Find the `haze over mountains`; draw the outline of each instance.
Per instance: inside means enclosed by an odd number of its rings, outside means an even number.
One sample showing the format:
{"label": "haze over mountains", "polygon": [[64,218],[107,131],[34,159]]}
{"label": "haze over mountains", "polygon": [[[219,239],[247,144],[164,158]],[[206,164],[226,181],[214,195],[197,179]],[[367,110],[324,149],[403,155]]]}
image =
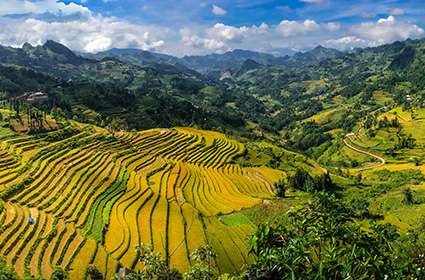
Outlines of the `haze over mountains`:
{"label": "haze over mountains", "polygon": [[269,66],[277,65],[288,66],[301,63],[304,65],[316,63],[328,58],[334,58],[344,53],[334,49],[318,46],[310,51],[302,52],[297,52],[292,55],[279,56],[258,52],[238,49],[220,54],[213,54],[198,56],[185,56],[181,58],[137,49],[113,49],[97,53],[93,55],[89,54],[82,54],[83,56],[93,58],[102,59],[106,57],[115,57],[125,62],[143,66],[155,63],[165,63],[180,64],[204,74],[218,72],[226,70],[237,72],[246,60],[252,60],[262,65]]}
{"label": "haze over mountains", "polygon": [[73,52],[65,46],[49,39],[45,44],[39,46],[35,46],[25,43],[22,48],[16,48],[0,46],[0,57],[2,63],[17,64],[24,66],[39,65],[36,67],[42,67],[47,64],[52,60],[61,63],[75,65],[79,65],[105,59],[115,58],[123,62],[140,66],[146,66],[165,63],[173,65],[182,70],[186,67],[202,74],[206,74],[228,70],[235,72],[239,71],[246,60],[251,60],[261,65],[268,66],[286,66],[288,67],[314,64],[326,59],[342,56],[343,52],[333,49],[318,46],[310,51],[293,53],[293,56],[276,56],[265,53],[243,50],[238,49],[220,54],[213,54],[201,56],[185,56],[181,58],[173,56],[137,49],[113,49],[93,54],[77,52]]}

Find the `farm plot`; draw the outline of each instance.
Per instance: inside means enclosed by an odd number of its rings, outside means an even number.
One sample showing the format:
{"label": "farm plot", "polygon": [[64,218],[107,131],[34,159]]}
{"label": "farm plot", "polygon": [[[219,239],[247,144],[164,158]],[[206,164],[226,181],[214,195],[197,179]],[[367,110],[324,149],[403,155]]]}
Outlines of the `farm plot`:
{"label": "farm plot", "polygon": [[273,184],[286,176],[283,172],[264,167],[244,168],[234,163],[233,159],[243,153],[245,146],[216,132],[196,130],[191,128],[155,129],[134,133],[120,132],[112,135],[103,130],[76,126],[35,136],[16,134],[0,139],[0,198],[3,205],[0,215],[0,222],[3,229],[0,233],[0,253],[21,277],[31,276],[48,278],[56,266],[69,270],[72,279],[84,279],[85,271],[89,264],[94,264],[106,278],[111,278],[120,266],[135,269],[141,269],[135,249],[141,243],[148,243],[166,258],[169,265],[183,271],[191,264],[190,253],[203,244],[210,244],[218,254],[217,264],[220,272],[233,272],[253,261],[246,253],[246,237],[253,229],[247,225],[229,226],[220,222],[218,215],[232,213],[258,204],[274,195]]}

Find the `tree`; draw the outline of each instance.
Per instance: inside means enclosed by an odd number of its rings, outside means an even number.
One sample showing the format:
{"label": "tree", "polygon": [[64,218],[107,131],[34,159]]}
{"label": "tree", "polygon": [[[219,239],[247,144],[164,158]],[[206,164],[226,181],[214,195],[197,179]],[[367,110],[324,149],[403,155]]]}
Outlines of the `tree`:
{"label": "tree", "polygon": [[315,190],[316,191],[333,191],[335,186],[334,183],[333,183],[328,171],[326,171],[326,172],[322,174],[316,179]]}
{"label": "tree", "polygon": [[315,178],[312,177],[308,172],[303,169],[298,168],[294,175],[289,177],[288,182],[288,186],[292,189],[297,189],[308,192],[329,191],[333,191],[335,187],[328,172],[326,172]]}
{"label": "tree", "polygon": [[414,196],[414,191],[413,191],[409,188],[405,188],[403,191],[403,203],[407,205],[411,205],[415,203]]}
{"label": "tree", "polygon": [[276,191],[277,198],[278,197],[283,198],[285,197],[285,193],[286,189],[284,182],[281,180],[279,181],[274,184]]}
{"label": "tree", "polygon": [[65,280],[69,279],[69,277],[68,273],[61,268],[59,267],[55,267],[54,271],[51,276],[50,279],[51,280]]}
{"label": "tree", "polygon": [[403,242],[395,227],[389,224],[378,224],[372,221],[368,230],[364,230],[354,219],[352,209],[331,195],[324,193],[316,193],[313,201],[300,209],[289,212],[287,222],[272,226],[266,224],[260,225],[249,241],[249,253],[257,258],[255,263],[249,266],[245,274],[245,279],[363,279],[425,279],[421,255],[417,253],[409,253],[419,243]]}
{"label": "tree", "polygon": [[136,248],[136,250],[139,256],[139,259],[144,266],[142,271],[144,275],[146,275],[147,280],[148,279],[152,279],[160,273],[168,269],[165,259],[158,253],[154,252],[152,246],[143,244],[142,244]]}
{"label": "tree", "polygon": [[90,264],[87,269],[86,274],[90,279],[95,280],[101,280],[103,279],[103,275],[94,264]]}
{"label": "tree", "polygon": [[13,269],[7,266],[6,261],[4,258],[5,257],[0,257],[0,279],[9,280],[17,280],[19,279],[15,272],[14,273]]}
{"label": "tree", "polygon": [[419,166],[423,164],[422,163],[420,159],[416,157],[414,159],[415,166]]}
{"label": "tree", "polygon": [[63,119],[64,117],[65,119],[65,113],[63,111],[60,107],[53,107],[52,111],[51,109],[51,114],[56,121],[59,121]]}
{"label": "tree", "polygon": [[191,253],[191,258],[195,263],[190,269],[184,276],[184,280],[208,280],[213,279],[217,277],[218,273],[215,268],[211,267],[217,256],[209,245],[201,245],[198,249]]}
{"label": "tree", "polygon": [[166,260],[158,253],[154,252],[152,246],[144,244],[140,244],[136,249],[139,257],[139,261],[144,265],[143,270],[139,273],[133,273],[133,275],[125,279],[147,279],[170,280],[178,280],[182,279],[181,273],[175,269],[170,268],[167,264]]}
{"label": "tree", "polygon": [[362,174],[360,173],[359,172],[356,176],[356,181],[359,183],[363,182],[362,181]]}
{"label": "tree", "polygon": [[305,191],[313,191],[314,180],[313,179],[304,169],[298,168],[300,169],[297,169],[294,175],[289,177],[288,182],[288,186],[292,189],[297,189]]}

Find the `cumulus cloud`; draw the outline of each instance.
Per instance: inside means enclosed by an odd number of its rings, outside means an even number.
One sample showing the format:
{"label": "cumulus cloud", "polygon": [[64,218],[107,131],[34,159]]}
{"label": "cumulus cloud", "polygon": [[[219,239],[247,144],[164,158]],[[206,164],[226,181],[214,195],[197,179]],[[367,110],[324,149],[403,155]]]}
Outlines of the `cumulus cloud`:
{"label": "cumulus cloud", "polygon": [[340,38],[327,40],[321,41],[323,42],[319,43],[325,47],[340,49],[345,49],[343,50],[359,47],[364,47],[368,46],[368,41],[362,39],[355,36],[346,36]]}
{"label": "cumulus cloud", "polygon": [[250,30],[249,28],[245,26],[239,27],[235,27],[226,25],[222,23],[217,23],[211,28],[207,30],[208,36],[212,38],[215,38],[221,41],[232,41],[236,42],[236,41],[240,42],[242,39]]}
{"label": "cumulus cloud", "polygon": [[424,35],[424,30],[415,24],[401,21],[397,20],[395,16],[390,16],[386,18],[382,18],[375,22],[367,22],[352,26],[351,30],[354,35],[360,38],[367,40],[371,46],[374,46],[391,42],[398,40],[404,40],[410,38],[416,38],[420,37]]}
{"label": "cumulus cloud", "polygon": [[303,21],[297,21],[283,20],[278,25],[270,26],[265,23],[258,26],[233,26],[220,23],[214,24],[213,26],[195,30],[187,28],[181,33],[183,46],[189,47],[188,51],[199,53],[221,52],[233,49],[240,48],[273,52],[273,50],[285,48],[292,49],[307,49],[315,47],[319,44],[329,47],[345,50],[360,47],[370,47],[392,42],[396,40],[404,40],[408,38],[417,38],[425,35],[424,30],[413,23],[402,21],[393,16],[391,16],[372,22],[365,22],[353,25],[342,25],[336,22],[320,23],[311,19],[307,19]]}
{"label": "cumulus cloud", "polygon": [[221,41],[217,40],[213,38],[202,37],[196,34],[193,34],[193,31],[187,28],[183,28],[180,30],[181,40],[182,42],[185,46],[200,49],[212,50],[213,51],[225,48],[225,43]]}
{"label": "cumulus cloud", "polygon": [[227,12],[226,10],[216,5],[213,5],[212,8],[212,13],[219,16],[224,16]]}
{"label": "cumulus cloud", "polygon": [[19,0],[10,0],[6,1],[0,1],[0,16],[11,15],[34,14],[39,14],[48,13],[63,16],[61,15],[67,16],[71,15],[78,14],[85,16],[92,15],[89,9],[81,5],[72,2],[68,4],[54,0],[41,0],[37,1]]}
{"label": "cumulus cloud", "polygon": [[23,20],[2,19],[0,23],[3,27],[0,33],[0,43],[7,45],[18,46],[26,42],[36,45],[42,44],[49,39],[55,40],[62,43],[75,50],[90,52],[96,52],[105,50],[113,47],[122,48],[133,47],[147,50],[160,48],[164,45],[164,41],[151,34],[165,34],[169,31],[163,28],[142,26],[134,24],[111,17],[99,16],[92,16],[84,20],[76,20],[64,22],[55,21],[51,22],[31,18]]}
{"label": "cumulus cloud", "polygon": [[340,24],[334,23],[318,24],[315,20],[307,19],[303,22],[284,20],[280,22],[276,29],[282,36],[287,37],[296,36],[322,30],[323,31],[336,31],[340,28]]}
{"label": "cumulus cloud", "polygon": [[225,51],[239,45],[243,48],[243,44],[252,45],[247,42],[252,39],[257,40],[259,37],[268,35],[270,31],[269,24],[263,23],[258,26],[254,25],[249,27],[245,26],[238,27],[222,24],[224,23],[216,23],[214,26],[201,30],[195,30],[188,28],[181,29],[180,33],[182,37],[182,41],[185,46],[193,47],[199,50],[202,49],[206,49],[210,51]]}
{"label": "cumulus cloud", "polygon": [[341,49],[349,49],[357,47],[371,47],[393,42],[397,40],[405,40],[409,38],[416,39],[414,38],[419,38],[425,35],[425,31],[415,24],[399,20],[394,16],[391,15],[386,18],[381,18],[374,22],[366,22],[354,25],[344,30],[345,36],[344,36],[333,39],[324,40],[320,43],[325,46]]}

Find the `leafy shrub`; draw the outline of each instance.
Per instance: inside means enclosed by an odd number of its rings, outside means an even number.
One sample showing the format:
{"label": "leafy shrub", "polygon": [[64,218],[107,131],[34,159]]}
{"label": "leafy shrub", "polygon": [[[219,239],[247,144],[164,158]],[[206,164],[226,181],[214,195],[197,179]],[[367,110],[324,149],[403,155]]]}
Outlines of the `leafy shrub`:
{"label": "leafy shrub", "polygon": [[400,236],[393,225],[371,223],[370,229],[366,231],[359,226],[352,217],[352,211],[333,196],[318,192],[313,202],[298,210],[289,213],[289,219],[287,223],[272,227],[268,225],[261,225],[250,239],[249,246],[249,252],[256,256],[256,262],[247,269],[246,279],[389,279],[424,279],[424,265],[415,260],[421,256],[413,256],[409,253],[417,244],[408,242],[402,243]]}
{"label": "leafy shrub", "polygon": [[308,192],[327,191],[332,191],[336,188],[332,181],[329,174],[327,172],[315,178],[314,178],[306,171],[304,169],[298,168],[294,175],[289,177],[288,182],[289,187],[293,189],[297,189]]}
{"label": "leafy shrub", "polygon": [[2,257],[0,257],[0,279],[11,280],[17,280],[19,279],[14,271],[6,265],[6,262],[4,258]]}

